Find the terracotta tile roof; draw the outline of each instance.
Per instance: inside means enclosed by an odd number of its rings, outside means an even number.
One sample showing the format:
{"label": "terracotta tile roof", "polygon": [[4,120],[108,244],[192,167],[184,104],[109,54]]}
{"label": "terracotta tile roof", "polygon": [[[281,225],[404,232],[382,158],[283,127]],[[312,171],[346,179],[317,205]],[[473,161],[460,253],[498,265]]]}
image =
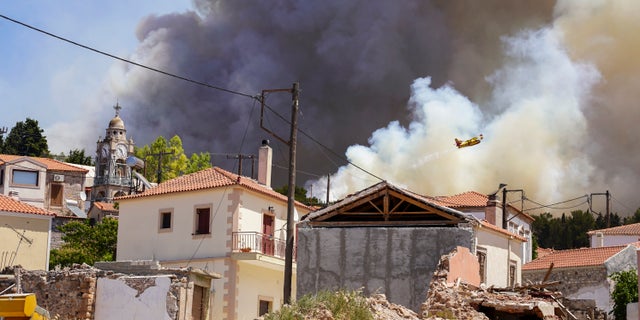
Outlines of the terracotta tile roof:
{"label": "terracotta tile roof", "polygon": [[604,229],[594,230],[587,232],[588,235],[592,235],[596,233],[600,232],[605,235],[640,235],[640,223],[633,224],[625,225]]}
{"label": "terracotta tile roof", "polygon": [[120,211],[119,210],[115,208],[113,203],[99,202],[94,202],[93,205],[98,209],[102,211],[116,212]]}
{"label": "terracotta tile roof", "polygon": [[47,216],[55,216],[55,213],[42,208],[36,207],[23,202],[19,201],[7,196],[0,194],[0,212],[9,212],[31,214]]}
{"label": "terracotta tile roof", "polygon": [[602,265],[605,261],[628,246],[624,245],[622,246],[617,246],[593,248],[584,248],[554,251],[544,256],[523,265],[522,270],[531,270],[548,269],[551,263],[554,263],[554,268],[562,268],[581,267]]}
{"label": "terracotta tile roof", "polygon": [[554,252],[555,252],[555,250],[551,248],[537,248],[536,250],[538,259],[539,258],[541,258]]}
{"label": "terracotta tile roof", "polygon": [[451,196],[439,196],[433,198],[437,201],[442,205],[447,206],[452,208],[475,207],[486,207],[488,196],[474,191],[469,191],[464,193],[458,194]]}
{"label": "terracotta tile roof", "polygon": [[487,228],[499,233],[506,235],[512,236],[517,239],[524,242],[527,242],[527,239],[517,234],[501,228],[492,224],[489,222],[485,220],[481,220],[480,223],[482,227]]}
{"label": "terracotta tile roof", "polygon": [[[252,179],[235,174],[217,167],[213,167],[193,173],[181,176],[161,183],[156,187],[149,189],[142,193],[114,198],[120,200],[161,195],[172,193],[201,190],[238,185],[248,189],[280,200],[286,202],[287,197],[259,183]],[[296,205],[311,210],[312,208],[296,201]]]}
{"label": "terracotta tile roof", "polygon": [[15,162],[15,161],[23,158],[27,158],[40,163],[47,168],[47,170],[55,171],[76,172],[87,173],[88,170],[59,161],[54,159],[39,157],[29,157],[25,156],[13,155],[0,154],[0,165],[4,165],[11,162]]}
{"label": "terracotta tile roof", "polygon": [[[486,207],[489,199],[487,195],[479,193],[475,191],[469,191],[451,196],[439,196],[432,198],[436,201],[441,205],[459,209],[464,208],[482,208]],[[534,220],[534,218],[511,205],[509,207],[532,221]]]}

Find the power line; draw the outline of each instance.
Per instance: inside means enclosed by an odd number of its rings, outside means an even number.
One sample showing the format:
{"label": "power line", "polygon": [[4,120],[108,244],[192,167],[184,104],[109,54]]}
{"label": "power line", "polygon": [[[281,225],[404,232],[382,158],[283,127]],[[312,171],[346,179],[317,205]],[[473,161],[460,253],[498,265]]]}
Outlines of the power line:
{"label": "power line", "polygon": [[[41,33],[57,39],[74,45],[99,54],[158,73],[198,85],[232,94],[249,98],[255,100],[259,100],[258,96],[252,95],[229,89],[217,86],[200,81],[191,79],[152,67],[135,62],[77,42],[38,28],[20,21],[11,18],[1,14],[0,17],[4,19]],[[346,158],[332,150],[304,131],[299,129],[297,130],[299,132],[310,140],[329,152],[333,155],[362,171],[381,181],[384,181],[384,179],[370,172],[350,161]],[[290,125],[291,125],[290,121],[277,112],[263,101],[264,106],[278,117]]]}
{"label": "power line", "polygon": [[247,94],[229,89],[224,88],[188,78],[171,73],[155,68],[144,65],[94,48],[57,35],[38,28],[14,19],[8,17],[4,15],[0,14],[0,17],[12,22],[49,36],[74,45],[94,52],[111,58],[143,68],[152,71],[188,82],[207,87],[213,89],[241,96],[247,97],[253,99],[257,99],[252,95]]}
{"label": "power line", "polygon": [[[585,195],[571,199],[550,204],[546,205],[540,203],[530,199],[531,198],[524,197],[524,200],[531,202],[539,206],[540,207],[529,208],[522,210],[525,211],[534,210],[544,208],[559,210],[564,210],[574,208],[582,205],[589,202],[588,201],[588,195]],[[568,207],[555,207],[553,206],[581,199],[583,198],[587,198],[585,201],[577,205],[572,206]]]}

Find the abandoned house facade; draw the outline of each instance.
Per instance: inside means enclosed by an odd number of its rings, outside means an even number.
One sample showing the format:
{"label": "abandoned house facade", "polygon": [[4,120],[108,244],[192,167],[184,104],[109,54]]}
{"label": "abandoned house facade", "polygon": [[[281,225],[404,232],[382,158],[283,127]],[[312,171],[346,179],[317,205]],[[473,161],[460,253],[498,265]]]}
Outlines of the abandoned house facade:
{"label": "abandoned house facade", "polygon": [[[264,144],[260,149],[258,181],[215,167],[166,181],[142,193],[116,198],[119,205],[119,220],[117,261],[138,260],[158,260],[163,267],[193,267],[222,274],[222,279],[213,282],[211,290],[203,291],[202,299],[211,305],[209,312],[210,319],[253,319],[264,313],[279,309],[283,302],[284,261],[287,213],[287,198],[270,188],[271,148]],[[295,220],[312,209],[300,203],[295,203]],[[295,284],[292,289],[295,295]]]}

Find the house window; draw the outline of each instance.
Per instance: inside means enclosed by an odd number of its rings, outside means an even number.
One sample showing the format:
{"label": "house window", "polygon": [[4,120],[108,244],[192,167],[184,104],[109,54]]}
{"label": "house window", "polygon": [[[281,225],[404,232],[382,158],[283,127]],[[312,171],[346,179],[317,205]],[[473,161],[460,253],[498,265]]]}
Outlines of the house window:
{"label": "house window", "polygon": [[12,183],[15,184],[23,185],[38,186],[38,179],[39,173],[40,172],[36,171],[13,170],[12,173]]}
{"label": "house window", "polygon": [[51,184],[50,189],[50,206],[61,207],[62,207],[63,193],[63,185],[61,184]]}
{"label": "house window", "polygon": [[210,224],[210,208],[197,208],[196,211],[196,215],[195,219],[196,224],[195,229],[195,234],[209,234],[210,232],[209,228]]}
{"label": "house window", "polygon": [[265,300],[269,298],[261,298],[259,299],[258,312],[258,316],[262,316],[272,311],[272,301],[270,300]]}
{"label": "house window", "polygon": [[513,287],[514,285],[515,287],[516,278],[517,262],[515,261],[510,261],[509,268],[509,286]]}
{"label": "house window", "polygon": [[478,248],[476,253],[479,264],[479,268],[480,280],[481,283],[486,283],[486,274],[487,254],[485,249],[482,249]]}
{"label": "house window", "polygon": [[159,220],[160,224],[159,229],[162,231],[170,231],[172,227],[172,220],[173,212],[170,210],[164,210],[160,212]]}
{"label": "house window", "polygon": [[0,170],[0,185],[3,185],[4,179],[4,169]]}

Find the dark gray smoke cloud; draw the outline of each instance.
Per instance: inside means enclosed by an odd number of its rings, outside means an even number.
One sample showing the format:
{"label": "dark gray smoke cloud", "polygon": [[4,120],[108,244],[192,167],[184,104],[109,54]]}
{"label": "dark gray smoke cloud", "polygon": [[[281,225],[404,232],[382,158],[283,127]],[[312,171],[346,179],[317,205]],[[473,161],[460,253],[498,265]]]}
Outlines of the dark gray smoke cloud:
{"label": "dark gray smoke cloud", "polygon": [[[500,37],[528,28],[535,28],[552,21],[553,1],[347,1],[283,1],[197,1],[194,12],[149,17],[140,23],[137,34],[141,44],[132,58],[137,62],[218,86],[249,94],[258,94],[262,89],[289,88],[295,80],[300,82],[301,128],[341,155],[349,145],[365,143],[372,132],[393,120],[410,121],[407,109],[411,83],[418,77],[430,76],[435,87],[450,82],[462,93],[474,99],[487,99],[490,85],[485,80],[501,63],[502,46]],[[188,152],[255,153],[262,138],[277,141],[258,127],[259,108],[251,100],[172,79],[127,65],[111,82],[125,108],[123,112],[130,132],[139,144],[147,144],[160,134],[166,137],[179,134]],[[327,159],[315,144],[301,136],[297,161],[301,170],[321,174],[333,173],[343,162]],[[289,118],[290,96],[284,94],[271,94],[268,103],[284,116]],[[282,143],[274,143],[275,161],[283,165],[287,163],[287,149]],[[271,114],[267,120],[282,136],[289,136],[284,123]],[[276,177],[274,185],[286,184],[286,179]],[[298,175],[300,183],[313,176]],[[276,169],[278,176],[286,176],[286,170]],[[221,157],[213,157],[216,163],[225,162]]]}

